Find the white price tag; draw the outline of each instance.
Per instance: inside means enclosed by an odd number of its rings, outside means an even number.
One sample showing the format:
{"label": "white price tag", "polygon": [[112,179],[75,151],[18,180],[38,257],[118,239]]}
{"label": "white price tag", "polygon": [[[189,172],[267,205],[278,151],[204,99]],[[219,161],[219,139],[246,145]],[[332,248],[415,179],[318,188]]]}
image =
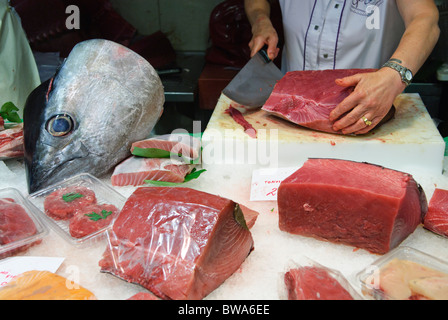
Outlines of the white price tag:
{"label": "white price tag", "polygon": [[250,201],[277,201],[277,196],[278,188],[281,182],[290,175],[298,169],[298,167],[289,167],[287,168],[274,168],[262,169],[254,170],[252,176],[251,192]]}
{"label": "white price tag", "polygon": [[12,280],[17,276],[25,272],[34,270],[39,271],[48,271],[54,273],[56,272],[64,260],[64,258],[52,257],[37,257],[22,256],[18,257],[7,258],[0,261],[0,287],[2,287],[8,283]]}

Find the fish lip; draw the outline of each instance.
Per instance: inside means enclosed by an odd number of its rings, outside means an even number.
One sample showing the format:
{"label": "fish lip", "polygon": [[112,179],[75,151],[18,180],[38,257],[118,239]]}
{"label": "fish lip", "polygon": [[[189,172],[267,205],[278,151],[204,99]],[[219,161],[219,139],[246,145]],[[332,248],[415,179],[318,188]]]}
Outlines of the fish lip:
{"label": "fish lip", "polygon": [[[59,163],[51,167],[47,170],[43,170],[44,166],[41,164],[34,165],[30,168],[29,172],[31,177],[33,177],[29,187],[29,192],[34,192],[47,187],[58,182],[59,181],[54,181],[56,177],[62,173],[65,177],[59,180],[60,181],[64,180],[64,178],[68,178],[73,175],[65,174],[63,168],[70,167],[74,160],[86,158],[92,155],[89,151],[88,153],[78,156],[74,156]],[[87,150],[83,144],[81,144],[84,150]],[[62,150],[60,153],[63,154]]]}

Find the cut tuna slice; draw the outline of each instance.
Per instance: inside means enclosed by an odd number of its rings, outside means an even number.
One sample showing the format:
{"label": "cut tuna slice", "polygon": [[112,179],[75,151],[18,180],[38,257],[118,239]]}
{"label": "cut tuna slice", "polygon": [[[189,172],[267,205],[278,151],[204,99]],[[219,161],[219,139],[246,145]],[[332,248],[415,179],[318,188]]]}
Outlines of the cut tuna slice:
{"label": "cut tuna slice", "polygon": [[448,237],[448,190],[438,189],[436,188],[432,197],[429,204],[428,212],[425,217],[424,222],[424,227],[429,230],[433,232],[443,236]]}
{"label": "cut tuna slice", "polygon": [[284,280],[288,293],[288,300],[353,300],[353,298],[349,292],[334,278],[324,269],[314,266],[306,266],[302,267],[294,268],[285,273]]}
{"label": "cut tuna slice", "polygon": [[191,160],[199,159],[201,147],[201,141],[199,139],[187,134],[167,134],[132,143],[131,153],[135,155],[150,158],[166,158],[174,156],[176,160],[181,160],[176,157],[179,156]]}
{"label": "cut tuna slice", "polygon": [[422,222],[427,209],[427,201],[423,191],[411,175],[375,165],[350,161],[330,159],[308,159],[303,166],[280,184],[278,192],[279,220],[280,229],[287,232],[354,246],[376,253],[386,253],[404,240]]}
{"label": "cut tuna slice", "polygon": [[137,186],[145,184],[145,180],[160,181],[179,183],[184,182],[186,176],[194,167],[194,165],[186,164],[182,162],[174,160],[161,158],[144,158],[131,156],[127,159],[115,167],[114,171],[111,177],[111,184],[114,186]]}
{"label": "cut tuna slice", "polygon": [[108,272],[130,282],[137,283],[141,285],[163,299],[202,299],[219,286],[240,267],[253,248],[253,239],[247,227],[239,205],[230,200],[221,197],[187,188],[173,187],[140,187],[130,196],[115,221],[109,235],[110,242],[99,264],[102,272]]}
{"label": "cut tuna slice", "polygon": [[[261,109],[294,123],[314,130],[332,133],[342,133],[332,130],[333,123],[329,120],[329,116],[332,110],[350,94],[354,91],[354,87],[343,87],[336,84],[334,80],[360,73],[374,72],[377,69],[343,69],[339,70],[319,70],[293,71],[289,72],[275,85],[274,89],[269,98]],[[390,112],[383,121],[389,120],[393,115],[395,110],[393,107]]]}
{"label": "cut tuna slice", "polygon": [[0,130],[0,159],[14,158],[19,157],[23,157],[24,153],[24,145],[23,126],[23,122],[11,128],[4,130]]}

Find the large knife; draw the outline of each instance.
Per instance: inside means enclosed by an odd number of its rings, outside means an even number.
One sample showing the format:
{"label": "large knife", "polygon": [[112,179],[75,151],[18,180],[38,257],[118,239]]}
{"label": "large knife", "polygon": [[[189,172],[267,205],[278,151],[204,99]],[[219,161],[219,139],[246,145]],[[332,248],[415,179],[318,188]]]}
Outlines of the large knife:
{"label": "large knife", "polygon": [[261,107],[269,97],[275,85],[284,75],[282,71],[269,59],[267,52],[267,46],[266,46],[252,57],[248,62],[222,91],[227,97],[236,102],[247,107]]}

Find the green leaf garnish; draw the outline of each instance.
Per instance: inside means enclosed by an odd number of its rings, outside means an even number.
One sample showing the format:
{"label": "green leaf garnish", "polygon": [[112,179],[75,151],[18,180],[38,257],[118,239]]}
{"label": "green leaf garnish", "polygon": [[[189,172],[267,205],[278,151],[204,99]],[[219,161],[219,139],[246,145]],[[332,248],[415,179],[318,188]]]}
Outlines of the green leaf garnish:
{"label": "green leaf garnish", "polygon": [[84,215],[90,218],[90,220],[97,222],[96,221],[107,219],[106,218],[112,214],[112,211],[107,211],[103,209],[100,214],[97,213],[93,211],[91,214],[86,214]]}
{"label": "green leaf garnish", "polygon": [[239,205],[240,204],[235,204],[234,213],[234,218],[237,223],[244,228],[244,229],[249,230],[248,226],[247,226],[245,218],[241,208]]}
{"label": "green leaf garnish", "polygon": [[71,192],[63,195],[62,198],[65,202],[70,202],[74,201],[74,200],[79,198],[84,197],[84,195],[79,193]]}
{"label": "green leaf garnish", "polygon": [[22,121],[20,117],[17,112],[19,109],[15,106],[13,102],[5,102],[0,109],[0,116],[4,119],[10,121],[10,122],[21,123]]}
{"label": "green leaf garnish", "polygon": [[170,158],[171,156],[172,155],[177,157],[182,155],[178,154],[172,153],[168,151],[160,149],[154,148],[141,148],[135,147],[132,152],[133,155],[148,158]]}
{"label": "green leaf garnish", "polygon": [[159,186],[175,186],[198,178],[202,173],[206,171],[206,169],[198,170],[197,171],[195,167],[190,173],[186,175],[183,182],[179,183],[167,182],[163,181],[147,180],[143,181],[146,183],[148,183]]}

